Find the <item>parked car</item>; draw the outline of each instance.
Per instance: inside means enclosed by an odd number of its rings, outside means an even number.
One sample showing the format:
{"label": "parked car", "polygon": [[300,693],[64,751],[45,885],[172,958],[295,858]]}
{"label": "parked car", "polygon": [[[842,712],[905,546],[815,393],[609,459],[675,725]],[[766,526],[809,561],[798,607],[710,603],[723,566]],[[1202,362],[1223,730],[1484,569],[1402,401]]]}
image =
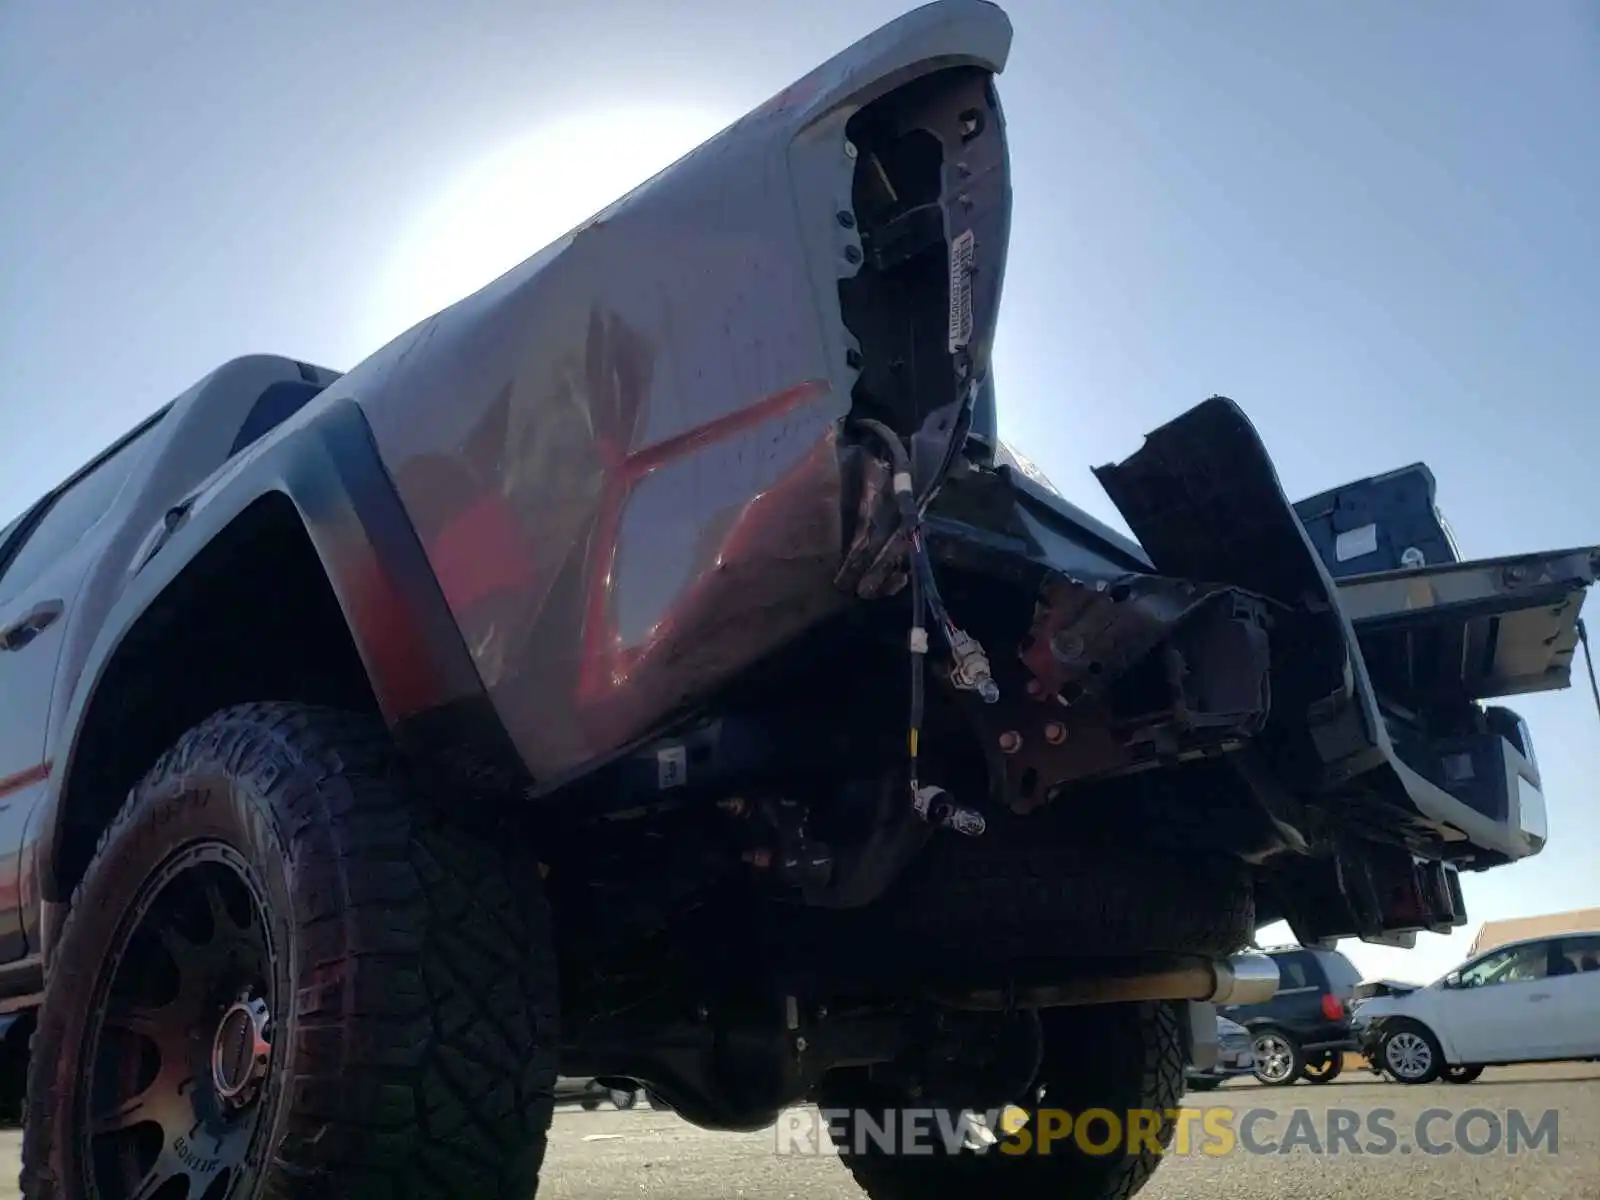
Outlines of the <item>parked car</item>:
{"label": "parked car", "polygon": [[586,1111],[596,1111],[602,1102],[608,1101],[618,1110],[629,1110],[635,1106],[639,1098],[639,1089],[635,1087],[622,1088],[606,1086],[594,1078],[573,1078],[559,1076],[555,1086],[554,1095],[556,1103],[578,1103]]}
{"label": "parked car", "polygon": [[1206,1068],[1191,1066],[1186,1074],[1189,1088],[1195,1091],[1209,1091],[1219,1086],[1228,1079],[1253,1074],[1254,1068],[1253,1037],[1247,1028],[1219,1014],[1217,1018],[1217,1032],[1218,1050],[1215,1064]]}
{"label": "parked car", "polygon": [[[874,31],[542,251],[343,371],[272,353],[223,362],[0,528],[0,993],[11,1045],[32,1047],[21,1170],[24,1197],[289,1194],[531,1197],[546,1144],[556,1076],[637,1080],[690,1123],[754,1131],[805,1100],[858,1113],[940,1104],[979,1111],[1046,1092],[1075,1106],[1174,1112],[1213,1003],[1261,1000],[1280,982],[1273,961],[1245,951],[1263,925],[1285,920],[1302,941],[1447,930],[1467,920],[1457,875],[1535,856],[1546,845],[1542,784],[1525,727],[1479,698],[1566,687],[1593,548],[1462,563],[1442,532],[1425,467],[1291,502],[1260,433],[1230,398],[1204,398],[1094,473],[1133,536],[1109,528],[1000,454],[991,356],[1009,247],[1012,177],[998,82],[1013,40],[1006,13],[984,0],[940,0]],[[845,1127],[844,1161],[874,1200],[927,1196],[1130,1197],[1155,1171],[1176,1116],[1114,1153],[940,1160],[880,1153]],[[1068,428],[1119,397],[1037,396]],[[347,293],[306,255],[307,292]],[[8,396],[12,414],[60,403],[54,396]],[[135,397],[158,381],[106,379]]]}
{"label": "parked car", "polygon": [[1271,999],[1259,1004],[1226,1007],[1223,1012],[1249,1030],[1253,1041],[1254,1073],[1262,1083],[1280,1087],[1304,1080],[1315,1083],[1329,1083],[1343,1071],[1344,1055],[1358,1047],[1349,1022],[1349,1006],[1361,979],[1358,970],[1338,950],[1288,946],[1267,951],[1279,970],[1279,987]]}
{"label": "parked car", "polygon": [[1600,1058],[1600,931],[1520,940],[1483,953],[1426,987],[1364,999],[1356,1008],[1353,1021],[1362,1052],[1385,1073],[1404,1084],[1424,1084],[1439,1079],[1464,1084],[1479,1078],[1486,1066]]}

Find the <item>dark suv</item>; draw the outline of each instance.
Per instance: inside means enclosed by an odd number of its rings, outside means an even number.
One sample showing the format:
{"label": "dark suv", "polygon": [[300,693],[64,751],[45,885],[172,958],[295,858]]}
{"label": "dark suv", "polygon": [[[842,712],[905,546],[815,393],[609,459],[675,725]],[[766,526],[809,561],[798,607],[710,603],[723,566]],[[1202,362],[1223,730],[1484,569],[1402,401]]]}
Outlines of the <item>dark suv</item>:
{"label": "dark suv", "polygon": [[1295,946],[1268,950],[1280,972],[1280,986],[1272,999],[1260,1004],[1227,1006],[1219,1011],[1251,1031],[1253,1038],[1256,1077],[1267,1085],[1284,1086],[1303,1078],[1315,1083],[1328,1083],[1342,1071],[1344,1053],[1357,1049],[1350,1023],[1350,1002],[1360,979],[1359,972],[1341,952]]}

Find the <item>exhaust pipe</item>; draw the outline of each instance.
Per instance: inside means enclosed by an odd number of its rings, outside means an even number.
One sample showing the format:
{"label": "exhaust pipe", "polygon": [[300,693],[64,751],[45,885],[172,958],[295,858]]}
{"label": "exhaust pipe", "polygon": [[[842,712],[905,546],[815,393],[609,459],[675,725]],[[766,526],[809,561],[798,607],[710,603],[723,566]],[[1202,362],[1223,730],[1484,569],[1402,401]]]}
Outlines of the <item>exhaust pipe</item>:
{"label": "exhaust pipe", "polygon": [[1022,1008],[1062,1007],[1151,1000],[1186,1000],[1232,1005],[1263,1003],[1273,997],[1279,985],[1278,965],[1266,954],[1242,953],[1223,960],[1188,955],[1143,963],[1141,969],[1088,977],[1063,983],[1019,989],[993,989],[940,998],[950,1006],[967,1010],[1000,1011]]}

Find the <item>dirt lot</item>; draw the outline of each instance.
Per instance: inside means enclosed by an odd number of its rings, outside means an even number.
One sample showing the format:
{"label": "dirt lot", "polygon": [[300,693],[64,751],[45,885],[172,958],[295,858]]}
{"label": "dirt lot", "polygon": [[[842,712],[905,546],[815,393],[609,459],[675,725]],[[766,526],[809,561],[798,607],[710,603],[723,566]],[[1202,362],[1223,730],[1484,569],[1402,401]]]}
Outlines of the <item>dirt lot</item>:
{"label": "dirt lot", "polygon": [[[1386,1123],[1398,1137],[1393,1153],[1319,1154],[1302,1145],[1287,1152],[1250,1153],[1241,1148],[1218,1158],[1195,1152],[1169,1161],[1141,1196],[1154,1200],[1279,1200],[1600,1200],[1600,1066],[1590,1064],[1491,1070],[1475,1085],[1410,1088],[1377,1082],[1362,1072],[1321,1088],[1266,1089],[1239,1083],[1187,1101],[1196,1108],[1230,1107],[1240,1123],[1249,1109],[1270,1108],[1275,1115],[1258,1119],[1250,1138],[1259,1149],[1280,1146],[1298,1128],[1327,1129],[1330,1110],[1350,1110],[1365,1122],[1375,1110],[1393,1110]],[[631,1112],[562,1110],[558,1115],[541,1200],[613,1200],[621,1195],[671,1200],[856,1200],[862,1195],[835,1159],[778,1156],[774,1131],[739,1136],[707,1133],[643,1106]],[[1434,1147],[1454,1144],[1455,1116],[1472,1109],[1492,1111],[1505,1123],[1508,1109],[1520,1109],[1531,1128],[1547,1109],[1558,1113],[1558,1140],[1553,1154],[1541,1147],[1512,1156],[1502,1148],[1478,1155],[1457,1148],[1430,1156],[1413,1140],[1419,1117],[1431,1108],[1452,1110],[1425,1128]],[[18,1134],[0,1132],[0,1200],[16,1198]],[[1465,1140],[1483,1146],[1491,1130],[1482,1116],[1471,1123]],[[1307,1109],[1310,1118],[1291,1117],[1295,1107]]]}

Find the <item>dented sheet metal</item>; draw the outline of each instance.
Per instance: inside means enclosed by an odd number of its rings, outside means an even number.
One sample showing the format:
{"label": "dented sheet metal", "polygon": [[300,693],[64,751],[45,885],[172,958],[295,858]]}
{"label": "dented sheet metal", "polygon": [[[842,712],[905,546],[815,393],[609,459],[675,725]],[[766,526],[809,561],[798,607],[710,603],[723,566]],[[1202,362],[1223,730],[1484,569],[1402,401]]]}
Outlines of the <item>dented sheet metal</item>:
{"label": "dented sheet metal", "polygon": [[[329,393],[358,399],[496,708],[541,789],[554,786],[633,743],[849,601],[835,585],[849,532],[838,442],[858,377],[874,367],[841,317],[840,282],[868,269],[851,213],[856,166],[844,126],[864,106],[940,71],[999,72],[1009,51],[1012,30],[1002,10],[978,0],[941,0],[887,25],[829,61],[630,194],[489,285],[412,329],[347,374]],[[960,336],[987,350],[1003,261],[1005,221],[976,250],[989,274],[960,281]],[[1002,177],[982,184],[1009,204],[1009,183]],[[997,119],[983,135],[1004,139]]]}

